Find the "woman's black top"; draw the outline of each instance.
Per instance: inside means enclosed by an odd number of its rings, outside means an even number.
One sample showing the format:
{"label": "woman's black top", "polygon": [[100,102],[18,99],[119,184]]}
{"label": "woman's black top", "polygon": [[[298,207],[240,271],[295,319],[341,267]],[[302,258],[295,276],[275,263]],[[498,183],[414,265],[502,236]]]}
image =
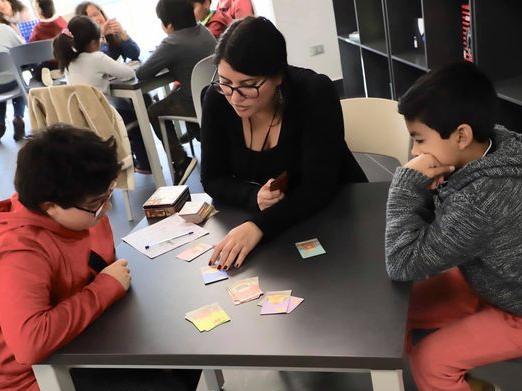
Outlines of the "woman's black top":
{"label": "woman's black top", "polygon": [[[367,182],[366,177],[347,146],[344,137],[343,117],[338,95],[332,82],[328,77],[303,68],[289,67],[281,87],[284,102],[281,128],[278,143],[274,148],[258,152],[250,150],[245,143],[242,122],[224,96],[210,87],[204,95],[201,133],[202,149],[202,183],[206,192],[218,201],[246,208],[254,212],[252,220],[263,232],[265,237],[270,237],[323,207],[335,194],[342,184],[349,182]],[[257,204],[257,192],[271,178],[275,178],[285,171],[289,174],[289,187],[284,199],[270,208],[260,211]]]}

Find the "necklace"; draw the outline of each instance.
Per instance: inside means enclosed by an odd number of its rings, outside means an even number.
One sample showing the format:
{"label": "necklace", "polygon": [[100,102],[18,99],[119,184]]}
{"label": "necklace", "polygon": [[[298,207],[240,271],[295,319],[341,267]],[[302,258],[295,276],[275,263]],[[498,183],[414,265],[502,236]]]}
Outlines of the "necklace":
{"label": "necklace", "polygon": [[[274,121],[276,117],[277,113],[277,110],[274,110],[274,112],[268,128],[260,151],[264,151],[269,136],[272,128],[274,127]],[[253,126],[251,117],[248,118],[249,123],[250,133],[250,142],[249,149],[252,150],[253,142]]]}

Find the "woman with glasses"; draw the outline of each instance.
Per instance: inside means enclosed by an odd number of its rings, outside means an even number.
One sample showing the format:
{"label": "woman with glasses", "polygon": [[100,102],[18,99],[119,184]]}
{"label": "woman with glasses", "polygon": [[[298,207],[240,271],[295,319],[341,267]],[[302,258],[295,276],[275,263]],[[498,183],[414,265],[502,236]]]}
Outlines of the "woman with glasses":
{"label": "woman with glasses", "polygon": [[204,96],[202,123],[202,182],[206,192],[218,201],[246,208],[253,212],[252,219],[231,230],[221,243],[217,245],[211,258],[211,263],[217,262],[219,268],[240,267],[248,253],[264,238],[269,238],[324,206],[345,182],[365,182],[366,178],[344,141],[343,118],[338,96],[331,79],[310,70],[287,65],[285,37],[265,18],[248,17],[232,24],[222,36],[214,53],[218,76]]}

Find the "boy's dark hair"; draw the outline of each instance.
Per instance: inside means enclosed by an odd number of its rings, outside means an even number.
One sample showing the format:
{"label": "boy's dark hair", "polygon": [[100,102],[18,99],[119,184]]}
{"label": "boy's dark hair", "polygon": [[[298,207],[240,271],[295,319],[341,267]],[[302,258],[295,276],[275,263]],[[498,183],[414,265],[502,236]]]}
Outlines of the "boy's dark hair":
{"label": "boy's dark hair", "polygon": [[87,1],[86,1],[79,4],[78,4],[75,10],[75,15],[80,16],[87,16],[87,8],[90,6],[97,8],[102,15],[106,20],[108,19],[105,13],[101,7],[97,4],[93,2]]}
{"label": "boy's dark hair", "polygon": [[38,8],[39,6],[41,16],[42,16],[46,19],[52,18],[53,17],[55,13],[55,9],[54,2],[53,0],[38,0],[36,1]]}
{"label": "boy's dark hair", "polygon": [[194,27],[197,23],[195,19],[193,6],[192,3],[186,0],[159,0],[156,7],[156,14],[166,28],[170,23],[175,30],[180,30],[185,28]]}
{"label": "boy's dark hair", "polygon": [[42,214],[41,204],[45,202],[54,202],[64,209],[80,205],[90,197],[97,196],[106,192],[111,183],[117,176],[120,170],[116,150],[116,144],[113,138],[104,141],[92,131],[81,129],[65,124],[56,124],[39,133],[22,148],[18,154],[15,178],[15,188],[19,195],[20,200],[28,209]]}
{"label": "boy's dark hair", "polygon": [[97,24],[88,17],[86,16],[74,16],[68,24],[68,29],[72,36],[67,35],[67,33],[62,33],[56,37],[53,42],[54,56],[58,60],[60,69],[63,70],[68,68],[71,62],[73,62],[81,53],[85,51],[88,45],[93,41],[100,39],[100,30]]}
{"label": "boy's dark hair", "polygon": [[486,141],[491,137],[495,123],[497,100],[496,93],[493,85],[486,75],[479,70],[474,64],[467,62],[460,62],[448,65],[438,70],[432,71],[418,79],[413,85],[399,100],[398,111],[409,121],[418,120],[438,132],[443,139],[447,139],[461,124],[467,124],[473,129],[473,138],[480,142]]}
{"label": "boy's dark hair", "polygon": [[249,17],[233,22],[222,35],[217,45],[214,58],[214,62],[217,66],[222,59],[230,64],[234,70],[252,76],[275,76],[284,74],[288,68],[286,44],[284,37],[280,31],[275,27],[271,21],[263,17]]}

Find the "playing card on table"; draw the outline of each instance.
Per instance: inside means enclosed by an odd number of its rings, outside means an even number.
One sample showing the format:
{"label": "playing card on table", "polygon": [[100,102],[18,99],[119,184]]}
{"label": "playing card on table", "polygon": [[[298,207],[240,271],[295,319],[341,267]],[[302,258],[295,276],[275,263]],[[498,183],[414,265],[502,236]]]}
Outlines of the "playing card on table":
{"label": "playing card on table", "polygon": [[195,244],[182,252],[176,256],[176,258],[184,260],[188,262],[189,262],[201,255],[209,250],[213,248],[213,246],[205,243],[199,243]]}
{"label": "playing card on table", "polygon": [[287,313],[290,302],[291,290],[287,290],[285,291],[277,291],[267,292],[264,300],[262,306],[261,313],[262,315],[269,314]]}
{"label": "playing card on table", "polygon": [[228,289],[229,294],[236,305],[256,299],[263,294],[259,286],[259,281],[258,277],[251,277],[253,278],[244,279],[237,282],[232,285]]}
{"label": "playing card on table", "polygon": [[225,271],[217,269],[217,267],[213,266],[205,266],[200,268],[202,274],[203,280],[205,285],[215,282],[227,279],[229,278],[228,274]]}
{"label": "playing card on table", "polygon": [[296,243],[295,244],[302,258],[304,259],[312,257],[319,255],[325,254],[326,252],[322,246],[317,238],[313,239]]}
{"label": "playing card on table", "polygon": [[212,304],[203,306],[193,311],[186,313],[185,318],[194,324],[200,332],[209,331],[218,326],[231,320],[226,313],[217,302]]}
{"label": "playing card on table", "polygon": [[[290,313],[305,300],[302,298],[291,296],[290,298],[290,302],[288,308],[287,313]],[[262,297],[264,298],[260,299],[257,305],[262,307],[266,297]]]}

